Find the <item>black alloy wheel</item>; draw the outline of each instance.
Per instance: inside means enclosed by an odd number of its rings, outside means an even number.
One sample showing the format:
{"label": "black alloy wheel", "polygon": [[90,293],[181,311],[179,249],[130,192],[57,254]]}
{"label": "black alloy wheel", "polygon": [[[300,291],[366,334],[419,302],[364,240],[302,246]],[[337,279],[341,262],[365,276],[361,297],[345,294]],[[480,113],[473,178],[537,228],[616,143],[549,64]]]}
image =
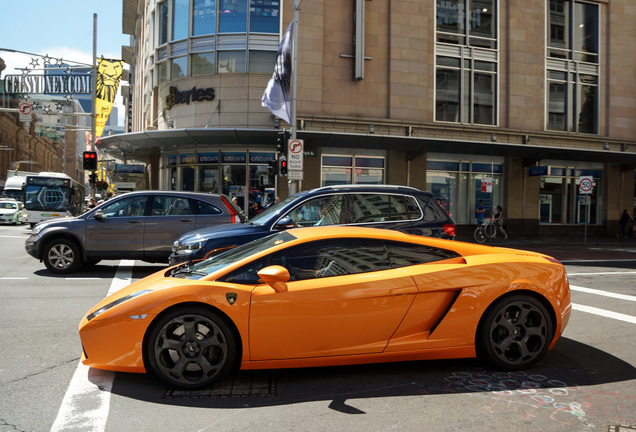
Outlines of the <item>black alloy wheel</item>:
{"label": "black alloy wheel", "polygon": [[182,388],[191,389],[208,386],[224,377],[233,367],[237,360],[238,347],[236,338],[224,319],[215,313],[202,307],[191,307],[178,309],[162,318],[151,328],[146,350],[146,357],[150,365],[150,369],[161,379],[170,385]]}
{"label": "black alloy wheel", "polygon": [[523,294],[517,294],[505,297],[493,304],[482,320],[477,336],[477,351],[479,356],[499,367],[508,370],[519,370],[528,368],[540,360],[547,350],[552,340],[554,332],[552,320],[546,308],[541,302],[530,296]]}
{"label": "black alloy wheel", "polygon": [[44,247],[42,258],[46,266],[52,273],[59,274],[66,274],[71,273],[79,269],[82,264],[81,250],[75,241],[64,238],[59,238],[51,241]]}

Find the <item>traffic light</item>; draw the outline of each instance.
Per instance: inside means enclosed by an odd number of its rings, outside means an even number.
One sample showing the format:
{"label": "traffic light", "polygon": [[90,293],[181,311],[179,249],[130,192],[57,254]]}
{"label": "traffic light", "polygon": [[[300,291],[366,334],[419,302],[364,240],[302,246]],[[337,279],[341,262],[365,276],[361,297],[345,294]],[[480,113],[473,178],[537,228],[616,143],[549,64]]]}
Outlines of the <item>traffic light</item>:
{"label": "traffic light", "polygon": [[98,163],[98,159],[97,152],[93,151],[84,151],[83,154],[83,166],[84,170],[93,171],[97,170]]}
{"label": "traffic light", "polygon": [[288,132],[284,129],[283,131],[278,132],[277,137],[277,150],[280,154],[286,151],[287,133]]}
{"label": "traffic light", "polygon": [[97,179],[97,174],[95,173],[91,173],[89,176],[89,182],[92,186],[93,185],[96,183]]}
{"label": "traffic light", "polygon": [[279,160],[280,164],[280,168],[279,171],[281,176],[287,176],[288,169],[287,168],[287,162],[284,156],[281,156]]}
{"label": "traffic light", "polygon": [[269,166],[271,170],[271,174],[274,175],[278,175],[279,168],[279,164],[278,161],[274,160],[273,161],[269,161]]}

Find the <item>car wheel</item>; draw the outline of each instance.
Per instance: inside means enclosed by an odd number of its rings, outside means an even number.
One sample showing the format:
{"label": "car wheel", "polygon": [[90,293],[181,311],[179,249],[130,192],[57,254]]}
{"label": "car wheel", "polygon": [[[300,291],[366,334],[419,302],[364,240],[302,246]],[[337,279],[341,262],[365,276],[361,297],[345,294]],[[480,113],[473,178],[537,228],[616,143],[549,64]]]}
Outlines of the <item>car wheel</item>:
{"label": "car wheel", "polygon": [[234,366],[237,359],[238,347],[236,337],[223,318],[209,310],[199,307],[178,309],[160,319],[153,327],[148,340],[146,356],[152,371],[161,379],[170,385],[190,389],[208,386],[224,377]]}
{"label": "car wheel", "polygon": [[527,295],[519,294],[503,298],[495,303],[489,308],[482,321],[477,336],[477,352],[481,358],[501,368],[508,370],[519,370],[527,368],[536,363],[545,353],[552,340],[553,334],[553,323],[547,310],[541,302]]}
{"label": "car wheel", "polygon": [[63,274],[72,273],[81,267],[82,263],[82,259],[79,246],[72,240],[63,238],[59,238],[49,242],[43,251],[43,260],[46,266],[52,273]]}

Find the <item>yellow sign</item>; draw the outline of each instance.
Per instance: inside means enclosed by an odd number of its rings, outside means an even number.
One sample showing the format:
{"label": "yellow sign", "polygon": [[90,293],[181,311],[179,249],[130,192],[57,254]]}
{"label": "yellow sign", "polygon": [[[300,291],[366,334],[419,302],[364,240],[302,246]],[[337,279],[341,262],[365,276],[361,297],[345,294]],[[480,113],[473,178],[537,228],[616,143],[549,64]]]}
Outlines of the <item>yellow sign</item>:
{"label": "yellow sign", "polygon": [[121,60],[111,60],[103,58],[99,60],[97,71],[96,102],[95,135],[96,138],[101,137],[106,123],[110,114],[117,92],[122,75],[124,62]]}

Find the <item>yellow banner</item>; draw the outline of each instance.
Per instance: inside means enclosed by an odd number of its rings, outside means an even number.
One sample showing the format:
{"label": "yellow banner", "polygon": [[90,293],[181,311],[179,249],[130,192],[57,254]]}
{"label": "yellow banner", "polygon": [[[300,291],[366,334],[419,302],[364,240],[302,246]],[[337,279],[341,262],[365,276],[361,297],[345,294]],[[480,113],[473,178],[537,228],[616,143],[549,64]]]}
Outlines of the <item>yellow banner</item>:
{"label": "yellow banner", "polygon": [[121,60],[111,60],[101,58],[98,63],[96,78],[97,79],[96,92],[96,108],[95,131],[95,139],[101,137],[112,108],[122,75],[124,62]]}

